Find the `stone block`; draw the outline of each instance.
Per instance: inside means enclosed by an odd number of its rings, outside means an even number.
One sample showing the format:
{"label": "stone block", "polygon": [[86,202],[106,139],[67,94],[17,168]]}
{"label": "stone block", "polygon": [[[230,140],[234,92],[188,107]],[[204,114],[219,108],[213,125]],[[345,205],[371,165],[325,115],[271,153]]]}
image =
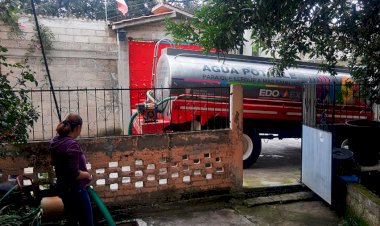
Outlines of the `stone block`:
{"label": "stone block", "polygon": [[104,37],[100,37],[92,36],[94,37],[89,37],[89,42],[92,43],[104,43]]}
{"label": "stone block", "polygon": [[9,26],[1,26],[1,31],[4,32],[9,32],[10,30]]}
{"label": "stone block", "polygon": [[65,42],[53,42],[53,48],[57,50],[66,50],[70,49],[70,47],[69,43]]}
{"label": "stone block", "polygon": [[118,55],[118,53],[116,52],[97,52],[96,55],[97,58],[102,59],[117,59]]}
{"label": "stone block", "polygon": [[2,27],[0,27],[1,31],[0,32],[0,39],[4,40],[5,39],[9,39],[9,34],[8,36],[9,33],[2,30]]}
{"label": "stone block", "polygon": [[91,46],[95,49],[93,50],[100,51],[107,51],[109,50],[109,46],[111,45],[107,44],[91,44]]}
{"label": "stone block", "polygon": [[67,63],[67,59],[65,58],[52,58],[50,62],[48,62],[52,65],[66,65]]}
{"label": "stone block", "polygon": [[51,27],[49,28],[54,35],[63,35],[67,34],[66,31],[66,29],[65,28],[57,27]]}
{"label": "stone block", "polygon": [[41,18],[40,16],[40,23],[46,25],[44,26],[59,28],[83,29],[104,30],[105,21],[90,21],[81,19],[69,18]]}
{"label": "stone block", "polygon": [[20,48],[27,49],[31,46],[32,42],[28,40],[19,40],[18,43],[18,47]]}
{"label": "stone block", "polygon": [[80,63],[81,67],[96,67],[97,65],[95,64],[95,60],[93,59],[80,59]]}
{"label": "stone block", "polygon": [[112,43],[116,44],[116,38],[114,37],[103,37],[103,42],[106,43]]}
{"label": "stone block", "polygon": [[70,43],[70,45],[71,49],[76,50],[80,50],[82,43],[79,43],[74,42]]}
{"label": "stone block", "polygon": [[102,31],[104,30],[97,31],[99,30],[95,31],[95,35],[98,37],[102,37],[103,36],[108,37],[110,35],[108,30],[106,30]]}
{"label": "stone block", "polygon": [[37,35],[35,32],[25,32],[23,36],[23,39],[26,40],[30,40],[34,38],[34,40]]}
{"label": "stone block", "polygon": [[95,50],[94,49],[94,44],[86,43],[82,43],[80,47],[80,50],[91,51]]}
{"label": "stone block", "polygon": [[80,63],[81,62],[77,59],[75,58],[67,58],[66,64],[69,65],[74,66],[75,65],[79,65]]}
{"label": "stone block", "polygon": [[81,43],[88,43],[89,41],[89,37],[85,36],[74,36],[74,42]]}
{"label": "stone block", "polygon": [[57,41],[66,42],[73,42],[74,40],[74,36],[70,35],[58,35],[56,38]]}
{"label": "stone block", "polygon": [[82,36],[97,36],[95,32],[95,30],[83,29],[81,29],[79,34]]}
{"label": "stone block", "polygon": [[[6,48],[10,47],[17,48],[18,46],[18,41],[16,40],[1,40],[1,45],[5,47],[8,47]],[[11,53],[9,50],[8,48],[8,52],[9,53]]]}
{"label": "stone block", "polygon": [[67,35],[71,35],[75,36],[80,34],[80,29],[68,28],[66,28],[66,33]]}

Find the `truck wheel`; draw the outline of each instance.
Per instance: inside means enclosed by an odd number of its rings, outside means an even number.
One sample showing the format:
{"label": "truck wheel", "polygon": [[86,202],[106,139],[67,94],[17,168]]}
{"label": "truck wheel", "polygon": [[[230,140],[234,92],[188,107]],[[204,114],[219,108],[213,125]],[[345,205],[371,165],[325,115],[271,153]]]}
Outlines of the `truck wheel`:
{"label": "truck wheel", "polygon": [[244,139],[243,140],[243,169],[246,169],[251,167],[257,160],[258,159],[261,152],[261,146],[262,148],[261,140],[257,133],[253,132],[249,132],[245,134],[243,134]]}

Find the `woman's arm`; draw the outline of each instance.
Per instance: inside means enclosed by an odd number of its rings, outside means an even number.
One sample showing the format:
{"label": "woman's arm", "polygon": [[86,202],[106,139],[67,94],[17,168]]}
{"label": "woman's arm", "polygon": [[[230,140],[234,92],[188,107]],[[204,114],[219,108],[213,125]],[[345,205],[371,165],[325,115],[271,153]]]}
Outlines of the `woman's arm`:
{"label": "woman's arm", "polygon": [[71,174],[73,179],[81,180],[85,179],[90,180],[92,179],[92,175],[88,172],[83,170],[80,170],[79,166],[82,159],[83,154],[78,143],[74,142],[68,147],[68,151],[66,152],[67,156],[68,166],[68,173]]}

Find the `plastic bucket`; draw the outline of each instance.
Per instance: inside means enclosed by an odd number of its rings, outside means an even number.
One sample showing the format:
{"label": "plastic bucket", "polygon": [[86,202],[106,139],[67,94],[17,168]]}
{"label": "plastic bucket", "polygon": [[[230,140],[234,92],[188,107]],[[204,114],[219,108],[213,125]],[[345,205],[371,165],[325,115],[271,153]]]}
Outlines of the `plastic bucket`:
{"label": "plastic bucket", "polygon": [[354,166],[355,164],[353,158],[353,152],[347,149],[341,148],[334,148],[332,155],[332,191],[331,195],[333,208],[339,211],[343,210],[345,205],[345,199],[346,195],[345,190],[345,184],[340,177],[346,175],[352,175],[354,172]]}
{"label": "plastic bucket", "polygon": [[347,149],[341,148],[334,148],[332,158],[333,156],[332,163],[332,177],[346,175],[351,175],[353,172],[354,163],[353,156],[354,155],[352,151]]}
{"label": "plastic bucket", "polygon": [[363,119],[364,120],[357,120],[347,121],[346,124],[349,128],[348,139],[349,148],[354,154],[354,158],[360,165],[367,166],[372,166],[378,164],[379,152],[379,144],[378,139],[380,139],[380,122],[376,121],[367,120]]}

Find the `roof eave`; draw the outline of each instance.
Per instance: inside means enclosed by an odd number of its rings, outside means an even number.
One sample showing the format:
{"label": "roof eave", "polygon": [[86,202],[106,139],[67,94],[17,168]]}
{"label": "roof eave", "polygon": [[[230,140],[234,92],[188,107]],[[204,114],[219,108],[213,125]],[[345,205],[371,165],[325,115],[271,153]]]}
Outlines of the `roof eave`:
{"label": "roof eave", "polygon": [[173,13],[168,14],[158,15],[153,17],[143,18],[142,18],[138,20],[134,20],[122,22],[120,22],[116,24],[112,24],[112,29],[115,30],[119,29],[124,28],[132,27],[142,25],[156,22],[163,21],[166,17],[173,18],[177,17],[177,15],[175,11],[171,12]]}
{"label": "roof eave", "polygon": [[194,15],[178,8],[171,6],[172,5],[161,3],[163,4],[158,5],[153,8],[152,9],[153,14],[155,10],[161,7],[164,7],[173,11],[175,11],[185,16],[192,18]]}

